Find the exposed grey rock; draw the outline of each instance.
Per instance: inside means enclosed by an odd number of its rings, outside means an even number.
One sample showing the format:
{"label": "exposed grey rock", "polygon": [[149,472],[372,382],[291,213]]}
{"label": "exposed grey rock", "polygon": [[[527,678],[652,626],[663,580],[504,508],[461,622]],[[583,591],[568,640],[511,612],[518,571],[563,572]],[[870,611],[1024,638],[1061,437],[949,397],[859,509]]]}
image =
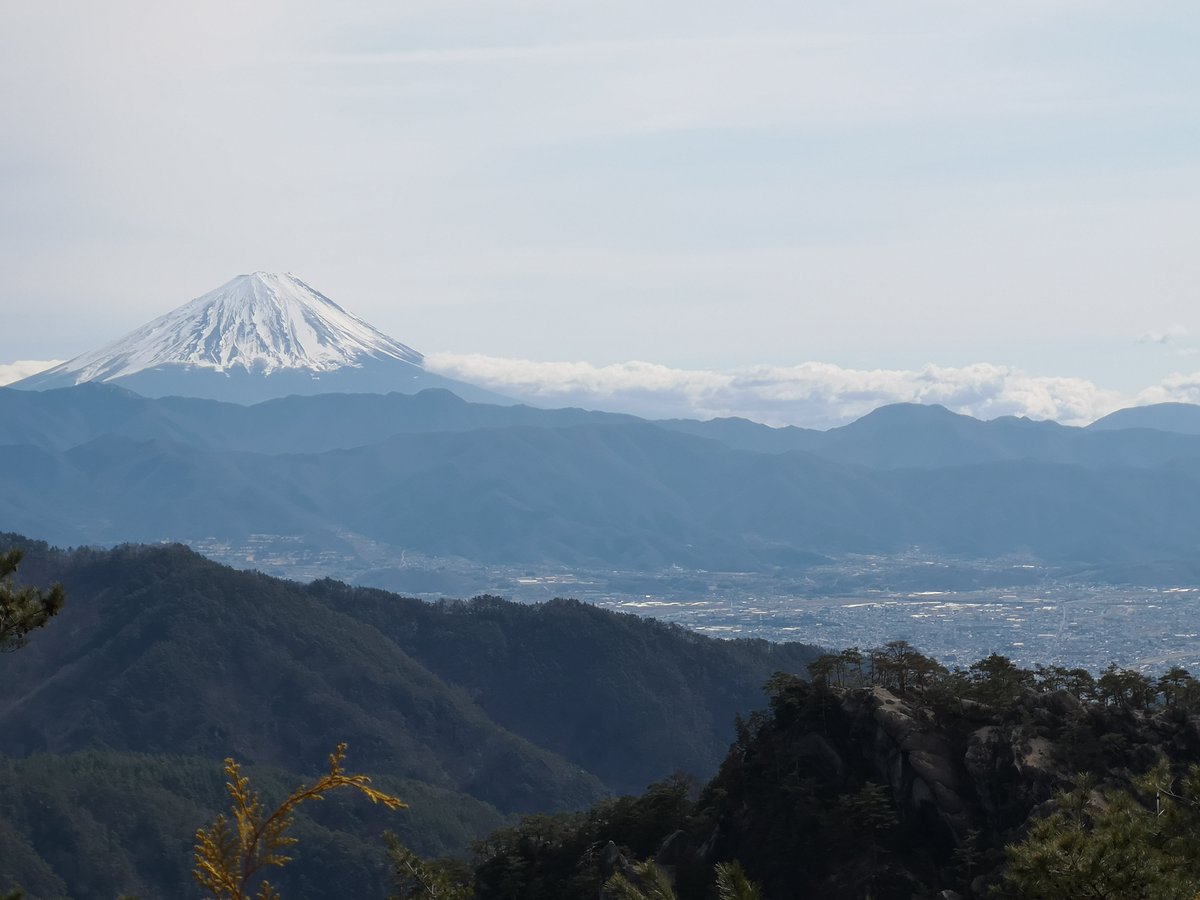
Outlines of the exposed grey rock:
{"label": "exposed grey rock", "polygon": [[1042,699],[1047,709],[1051,712],[1060,717],[1078,713],[1083,710],[1083,705],[1077,697],[1068,691],[1064,690],[1056,690],[1045,695]]}
{"label": "exposed grey rock", "polygon": [[599,900],[612,900],[612,895],[605,890],[604,886],[614,875],[619,873],[635,885],[640,885],[641,881],[629,860],[622,854],[614,842],[609,841],[601,852],[598,863],[601,879],[601,886],[599,892]]}
{"label": "exposed grey rock", "polygon": [[876,686],[868,691],[846,695],[844,704],[851,715],[859,717],[858,728],[871,723],[875,734],[868,735],[875,769],[886,779],[902,816],[920,821],[941,821],[958,843],[976,823],[971,807],[963,796],[969,785],[945,740],[922,717],[918,717],[910,704],[884,688]]}

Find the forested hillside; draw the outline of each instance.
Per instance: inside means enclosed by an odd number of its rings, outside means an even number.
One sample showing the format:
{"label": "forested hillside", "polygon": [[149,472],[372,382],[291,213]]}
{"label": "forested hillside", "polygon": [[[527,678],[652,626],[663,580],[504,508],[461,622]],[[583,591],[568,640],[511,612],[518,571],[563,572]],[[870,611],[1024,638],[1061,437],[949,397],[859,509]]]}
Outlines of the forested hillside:
{"label": "forested hillside", "polygon": [[608,787],[631,792],[670,772],[711,772],[727,748],[734,718],[759,703],[762,683],[775,671],[802,672],[818,651],[810,645],[752,640],[714,640],[656,620],[612,613],[568,599],[533,605],[514,604],[489,596],[464,603],[428,604],[371,589],[353,589],[336,582],[321,581],[308,588],[309,594],[343,613],[374,626],[445,681],[465,689],[476,703],[504,727],[598,775]]}
{"label": "forested hillside", "polygon": [[[200,897],[191,875],[194,831],[228,805],[219,760],[175,755],[90,751],[59,756],[39,754],[26,758],[0,758],[0,893],[19,884],[33,900],[111,900],[125,893],[147,899]],[[376,786],[404,798],[411,808],[392,814],[357,797],[336,795],[307,809],[297,822],[294,861],[271,879],[288,898],[387,897],[391,879],[380,834],[389,829],[418,852],[431,855],[462,854],[472,841],[507,822],[494,807],[466,795],[412,780],[383,776],[375,778]],[[300,783],[312,781],[314,765],[294,772],[254,765],[247,772],[269,801],[276,804]]]}
{"label": "forested hillside", "polygon": [[[762,680],[777,667],[800,672],[817,651],[800,645],[715,641],[671,626],[562,601],[526,608],[492,598],[435,605],[324,581],[308,586],[228,569],[178,546],[61,551],[9,535],[0,542],[27,550],[18,575],[27,583],[62,582],[69,600],[64,610],[26,649],[0,657],[0,752],[9,759],[1,773],[0,823],[21,850],[19,868],[0,871],[26,887],[68,877],[72,896],[110,898],[113,893],[83,891],[90,875],[56,848],[86,845],[82,860],[103,852],[118,884],[127,873],[126,889],[164,896],[181,871],[171,839],[185,843],[220,801],[219,761],[227,756],[270,770],[268,787],[302,780],[341,739],[349,743],[352,763],[410,801],[411,810],[392,815],[346,806],[308,852],[333,867],[329,879],[342,878],[361,858],[375,861],[362,870],[382,878],[380,831],[390,826],[422,853],[463,852],[506,814],[580,808],[615,790],[635,790],[678,769],[704,776],[715,770],[732,736],[734,714],[754,708]],[[121,784],[125,801],[111,811],[113,784]],[[294,896],[329,896],[313,887],[317,879]],[[164,836],[151,842],[137,838],[142,830]],[[37,817],[36,809],[58,809],[53,818]]]}

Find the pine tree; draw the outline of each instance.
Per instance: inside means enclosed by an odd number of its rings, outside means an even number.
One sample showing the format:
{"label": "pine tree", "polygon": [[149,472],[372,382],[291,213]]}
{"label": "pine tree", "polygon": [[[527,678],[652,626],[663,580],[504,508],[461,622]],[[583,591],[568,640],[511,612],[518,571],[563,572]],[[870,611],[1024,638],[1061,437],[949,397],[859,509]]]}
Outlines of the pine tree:
{"label": "pine tree", "polygon": [[979,847],[980,833],[977,829],[970,829],[960,845],[956,847],[951,856],[950,872],[955,881],[965,890],[970,892],[972,882],[979,871],[983,855]]}
{"label": "pine tree", "polygon": [[894,804],[887,789],[873,782],[866,782],[857,792],[839,797],[840,825],[844,841],[850,846],[857,847],[861,867],[857,876],[868,895],[876,879],[886,869],[888,853],[885,843],[889,834],[898,824]]}
{"label": "pine tree", "polygon": [[1200,879],[1195,871],[1193,839],[1197,781],[1186,780],[1181,794],[1175,794],[1168,767],[1163,763],[1138,784],[1139,792],[1154,801],[1149,808],[1127,791],[1117,790],[1099,793],[1087,779],[1071,792],[1059,795],[1057,811],[1034,823],[1024,840],[1006,849],[1010,862],[1004,878],[1004,895],[1031,900],[1058,900],[1069,897],[1081,900],[1192,900],[1200,890]]}
{"label": "pine tree", "polygon": [[384,835],[393,868],[397,889],[390,900],[470,900],[474,895],[473,874],[469,871],[455,872],[445,863],[423,859],[403,844],[390,832]]}
{"label": "pine tree", "polygon": [[66,600],[62,585],[54,585],[47,592],[30,587],[18,588],[13,585],[12,578],[23,556],[19,548],[0,555],[0,652],[12,652],[28,644],[28,636],[31,631],[42,627],[61,610]]}

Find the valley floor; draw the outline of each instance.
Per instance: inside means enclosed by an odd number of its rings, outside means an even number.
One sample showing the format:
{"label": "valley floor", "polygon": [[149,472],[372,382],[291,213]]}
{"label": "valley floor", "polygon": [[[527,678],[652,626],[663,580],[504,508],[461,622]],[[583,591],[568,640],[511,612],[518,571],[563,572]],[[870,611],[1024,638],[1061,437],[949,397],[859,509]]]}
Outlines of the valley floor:
{"label": "valley floor", "polygon": [[431,600],[488,593],[527,603],[569,596],[608,609],[662,619],[713,636],[805,642],[830,647],[876,647],[895,639],[906,640],[949,666],[964,665],[997,652],[1022,665],[1046,664],[1099,670],[1111,663],[1157,673],[1175,665],[1196,671],[1200,666],[1200,587],[1185,574],[1154,573],[1149,585],[1114,583],[1110,573],[1047,566],[1024,559],[976,560],[939,557],[917,550],[895,556],[852,556],[806,568],[802,573],[715,572],[674,568],[654,573],[578,569],[487,566],[456,558],[394,552],[359,540],[352,555],[310,550],[301,539],[282,535],[256,535],[240,546],[210,539],[191,542],[198,551],[223,563],[304,581],[329,576]]}

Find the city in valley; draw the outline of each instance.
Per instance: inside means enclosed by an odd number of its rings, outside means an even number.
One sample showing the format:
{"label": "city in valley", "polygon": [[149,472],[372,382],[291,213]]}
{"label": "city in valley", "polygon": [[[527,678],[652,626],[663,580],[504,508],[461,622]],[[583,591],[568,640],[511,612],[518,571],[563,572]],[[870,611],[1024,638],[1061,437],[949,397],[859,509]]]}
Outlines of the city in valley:
{"label": "city in valley", "polygon": [[1020,664],[1104,669],[1110,663],[1155,673],[1177,665],[1200,673],[1200,588],[1184,585],[1114,584],[1087,578],[1087,573],[1020,560],[968,560],[939,557],[916,550],[897,556],[852,556],[784,574],[697,571],[674,568],[654,573],[482,565],[458,558],[395,551],[343,532],[348,551],[318,550],[296,535],[254,535],[242,545],[208,539],[189,542],[197,551],[230,565],[301,580],[328,576],[429,600],[463,598],[488,593],[527,603],[569,597],[604,608],[665,620],[711,636],[805,642],[832,648],[871,648],[902,639],[950,667],[965,666],[995,651]]}

